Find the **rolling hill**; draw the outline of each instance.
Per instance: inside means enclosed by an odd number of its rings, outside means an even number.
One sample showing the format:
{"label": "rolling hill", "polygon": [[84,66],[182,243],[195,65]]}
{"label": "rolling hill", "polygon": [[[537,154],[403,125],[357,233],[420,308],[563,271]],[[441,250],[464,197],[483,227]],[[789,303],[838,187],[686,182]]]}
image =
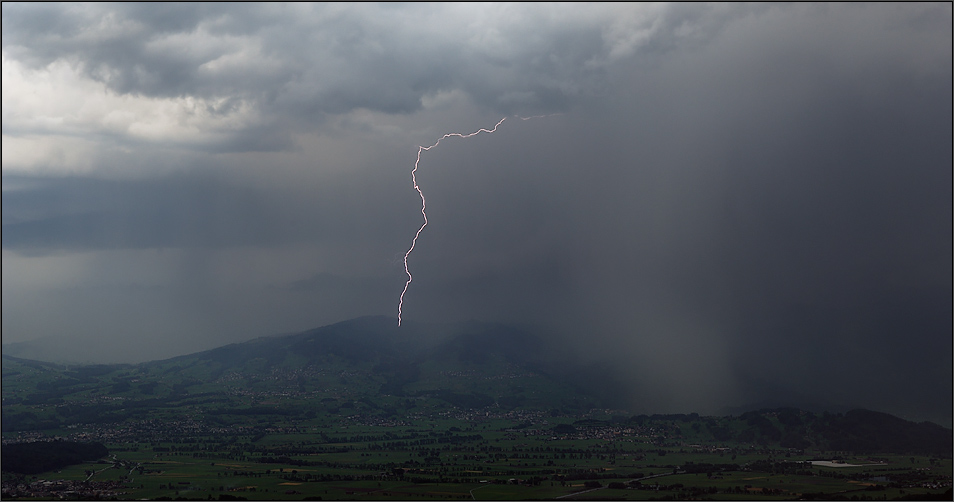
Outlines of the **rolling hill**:
{"label": "rolling hill", "polygon": [[[56,431],[82,424],[119,424],[131,421],[188,421],[204,425],[261,427],[278,422],[330,423],[344,419],[362,423],[398,421],[411,417],[435,417],[458,413],[499,413],[511,410],[534,410],[553,416],[582,416],[593,408],[618,409],[625,394],[624,384],[600,368],[580,364],[533,333],[512,326],[476,322],[442,325],[408,323],[400,328],[388,317],[364,317],[291,335],[266,337],[174,358],[133,365],[64,366],[3,356],[3,432]],[[681,433],[703,441],[728,441],[796,448],[873,452],[888,451],[950,456],[951,430],[928,422],[916,423],[874,411],[855,410],[844,413],[812,413],[789,407],[748,412],[735,417],[700,417],[696,414],[637,416],[615,411],[616,420],[637,424],[662,420],[680,424]]]}

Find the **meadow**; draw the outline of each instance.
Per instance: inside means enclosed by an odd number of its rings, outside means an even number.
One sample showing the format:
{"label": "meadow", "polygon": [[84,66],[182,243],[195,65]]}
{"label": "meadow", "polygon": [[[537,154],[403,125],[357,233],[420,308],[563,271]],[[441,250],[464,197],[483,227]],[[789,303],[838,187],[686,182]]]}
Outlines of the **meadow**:
{"label": "meadow", "polygon": [[[398,424],[362,425],[356,417],[310,423],[294,420],[270,424],[270,428],[189,433],[176,425],[165,432],[171,440],[106,442],[110,457],[32,476],[4,474],[5,498],[44,495],[26,488],[19,494],[8,487],[55,480],[82,482],[108,482],[115,488],[106,494],[123,499],[228,499],[423,500],[611,499],[630,500],[789,500],[801,498],[867,500],[943,497],[950,494],[952,459],[921,455],[847,455],[843,452],[789,449],[711,441],[690,435],[698,419],[648,419],[640,427],[598,411],[584,417],[515,415],[509,418],[480,413],[454,418],[438,416]],[[74,437],[132,434],[100,427],[73,431]],[[816,466],[805,461],[834,458],[853,467]]]}

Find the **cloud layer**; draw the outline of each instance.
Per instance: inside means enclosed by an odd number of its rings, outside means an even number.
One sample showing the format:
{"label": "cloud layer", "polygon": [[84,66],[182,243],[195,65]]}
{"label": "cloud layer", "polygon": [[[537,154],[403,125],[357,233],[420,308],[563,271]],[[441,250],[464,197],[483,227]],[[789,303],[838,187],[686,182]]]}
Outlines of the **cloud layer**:
{"label": "cloud layer", "polygon": [[907,416],[949,422],[952,390],[951,14],[950,5],[474,5],[3,5],[3,336],[5,344],[42,336],[70,337],[114,360],[167,356],[259,335],[296,330],[367,314],[394,315],[405,276],[401,259],[422,220],[409,175],[418,148],[449,132],[470,132],[509,116],[497,133],[449,141],[423,155],[418,180],[427,198],[429,224],[410,262],[415,275],[405,306],[405,318],[435,321],[477,319],[530,323],[579,348],[580,357],[609,363],[632,382],[634,411],[714,411],[757,404],[876,408]]}

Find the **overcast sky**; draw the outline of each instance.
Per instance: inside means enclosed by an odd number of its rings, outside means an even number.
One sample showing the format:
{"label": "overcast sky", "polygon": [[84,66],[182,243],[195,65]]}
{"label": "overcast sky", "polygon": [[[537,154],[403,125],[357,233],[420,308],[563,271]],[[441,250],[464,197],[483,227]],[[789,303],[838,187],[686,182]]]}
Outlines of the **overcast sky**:
{"label": "overcast sky", "polygon": [[951,424],[952,389],[952,13],[950,4],[797,5],[195,4],[2,4],[2,343],[45,340],[85,361],[134,362],[178,355],[263,335],[298,331],[364,315],[395,316],[405,279],[403,257],[423,217],[410,174],[420,145],[430,145],[447,132],[469,133],[504,120],[495,133],[446,140],[421,156],[417,179],[427,201],[429,223],[408,262],[414,277],[404,301],[405,321],[481,320],[532,323],[632,381],[634,412],[708,412],[757,403],[859,406]]}

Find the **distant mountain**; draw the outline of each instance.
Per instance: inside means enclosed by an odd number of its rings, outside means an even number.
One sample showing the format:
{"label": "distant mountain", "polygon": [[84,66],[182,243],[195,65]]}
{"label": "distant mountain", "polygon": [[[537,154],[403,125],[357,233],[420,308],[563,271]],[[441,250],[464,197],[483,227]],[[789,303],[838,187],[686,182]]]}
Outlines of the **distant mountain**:
{"label": "distant mountain", "polygon": [[33,360],[73,364],[85,364],[95,360],[95,348],[87,346],[67,336],[50,336],[22,342],[4,343],[1,350],[4,355]]}
{"label": "distant mountain", "polygon": [[[65,423],[102,423],[133,418],[155,418],[186,403],[200,404],[206,419],[225,423],[237,414],[317,415],[345,410],[389,416],[412,410],[416,413],[444,408],[473,409],[491,406],[496,409],[535,408],[576,414],[593,408],[617,407],[625,396],[622,385],[597,368],[575,364],[569,354],[563,354],[532,333],[511,326],[474,322],[442,325],[406,323],[399,329],[393,319],[385,317],[363,317],[291,335],[271,336],[168,359],[132,365],[59,365],[3,356],[4,431],[52,428]],[[37,413],[36,406],[48,407],[49,412]]]}
{"label": "distant mountain", "polygon": [[[93,341],[84,337],[78,337],[66,333],[42,337],[20,342],[3,342],[2,353],[9,356],[68,365],[87,364],[110,364],[135,363],[172,357],[181,353],[176,350],[175,346],[157,338],[141,339],[130,337],[121,337],[103,338]],[[215,347],[214,342],[204,341],[205,348]]]}
{"label": "distant mountain", "polygon": [[[258,428],[274,422],[330,420],[384,421],[446,413],[503,412],[510,410],[537,410],[553,415],[582,415],[594,408],[622,409],[627,394],[624,382],[599,366],[582,365],[543,338],[519,327],[490,323],[423,324],[407,323],[399,329],[390,317],[364,317],[299,333],[261,338],[188,355],[139,364],[65,366],[2,355],[3,431],[50,430],[77,424],[117,423],[129,420],[180,420],[185,415],[204,424]],[[856,409],[845,413],[811,412],[793,408],[767,408],[726,417],[701,417],[695,414],[638,416],[618,413],[614,420],[634,425],[667,424],[676,439],[754,444],[829,451],[916,453],[951,457],[952,430],[929,422],[915,423],[879,412]]]}
{"label": "distant mountain", "polygon": [[623,385],[602,369],[575,363],[572,357],[526,330],[502,324],[477,322],[446,324],[426,324],[407,322],[398,328],[392,317],[376,316],[354,319],[296,334],[261,338],[184,356],[141,364],[142,369],[157,370],[173,367],[202,381],[214,381],[226,374],[261,375],[270,372],[320,368],[325,371],[337,370],[354,374],[348,378],[354,387],[400,397],[415,397],[435,391],[476,394],[492,397],[492,402],[509,406],[526,405],[559,407],[568,406],[573,409],[621,406],[624,401]]}
{"label": "distant mountain", "polygon": [[894,451],[901,452],[915,448],[917,453],[944,455],[950,455],[954,440],[951,430],[930,422],[915,423],[884,413],[861,409],[847,411],[844,415],[829,416],[819,428],[832,450],[859,451]]}

